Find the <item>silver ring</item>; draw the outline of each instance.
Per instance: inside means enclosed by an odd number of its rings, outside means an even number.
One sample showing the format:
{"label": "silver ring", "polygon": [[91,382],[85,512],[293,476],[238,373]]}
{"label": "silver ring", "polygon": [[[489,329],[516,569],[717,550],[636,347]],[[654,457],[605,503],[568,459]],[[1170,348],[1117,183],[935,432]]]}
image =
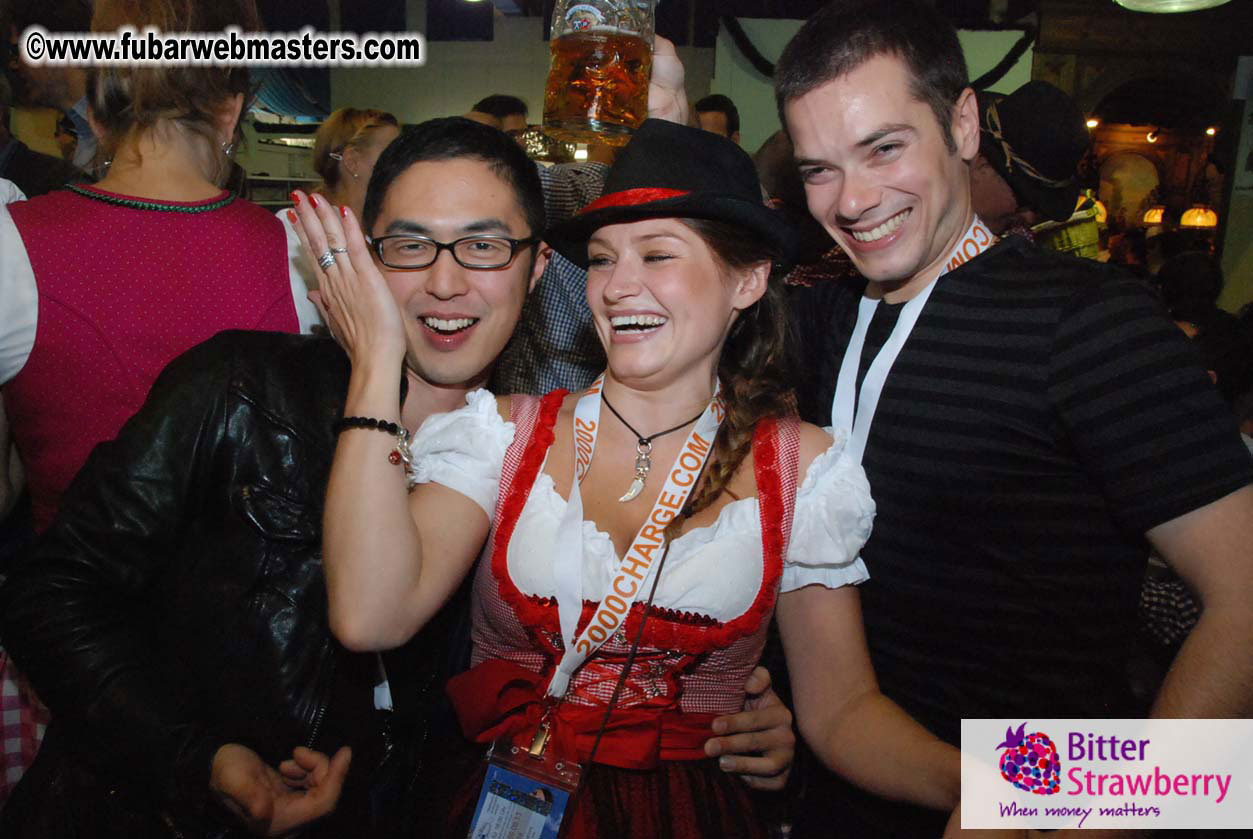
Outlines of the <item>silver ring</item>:
{"label": "silver ring", "polygon": [[333,253],[331,250],[327,250],[319,256],[318,261],[319,266],[325,271],[335,264],[335,258]]}
{"label": "silver ring", "polygon": [[332,254],[347,254],[350,250],[346,247],[334,247],[329,249]]}

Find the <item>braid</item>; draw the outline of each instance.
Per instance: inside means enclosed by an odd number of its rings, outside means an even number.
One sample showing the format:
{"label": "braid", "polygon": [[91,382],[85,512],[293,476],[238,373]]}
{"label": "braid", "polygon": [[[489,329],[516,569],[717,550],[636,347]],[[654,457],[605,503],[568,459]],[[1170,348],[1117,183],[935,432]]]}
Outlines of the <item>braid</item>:
{"label": "braid", "polygon": [[[731,329],[721,355],[718,372],[726,414],[713,443],[712,453],[704,475],[684,508],[666,527],[666,539],[673,538],[686,519],[713,504],[726,489],[750,452],[757,424],[763,419],[794,414],[796,410],[795,394],[788,381],[791,344],[784,292],[774,271],[761,299],[742,313]],[[760,243],[745,240],[745,231],[729,225],[702,220],[685,220],[704,237],[720,258],[732,268],[744,267],[767,259]]]}

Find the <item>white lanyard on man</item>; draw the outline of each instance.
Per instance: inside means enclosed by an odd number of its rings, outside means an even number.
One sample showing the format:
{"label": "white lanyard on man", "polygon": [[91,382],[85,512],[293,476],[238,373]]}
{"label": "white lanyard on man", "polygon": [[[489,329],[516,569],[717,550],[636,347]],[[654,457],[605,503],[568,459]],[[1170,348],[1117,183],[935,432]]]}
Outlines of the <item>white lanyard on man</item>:
{"label": "white lanyard on man", "polygon": [[849,436],[845,451],[859,463],[863,458],[871,424],[888,374],[909,337],[939,279],[952,269],[972,259],[992,246],[997,239],[976,215],[963,237],[946,259],[940,272],[923,290],[903,306],[892,332],[869,366],[858,395],[856,381],[867,332],[880,300],[863,297],[859,304],[857,320],[841,363],[832,405],[831,424],[837,431],[846,430]]}
{"label": "white lanyard on man", "polygon": [[653,576],[654,564],[664,552],[664,529],[684,505],[712,451],[713,441],[725,413],[717,390],[687,438],[669,473],[660,495],[615,570],[608,587],[583,633],[575,637],[584,599],[583,570],[583,508],[579,484],[590,468],[598,433],[603,373],[576,405],[574,417],[575,473],[554,546],[555,593],[565,650],[547,688],[548,695],[559,698],[565,694],[572,674],[615,632]]}

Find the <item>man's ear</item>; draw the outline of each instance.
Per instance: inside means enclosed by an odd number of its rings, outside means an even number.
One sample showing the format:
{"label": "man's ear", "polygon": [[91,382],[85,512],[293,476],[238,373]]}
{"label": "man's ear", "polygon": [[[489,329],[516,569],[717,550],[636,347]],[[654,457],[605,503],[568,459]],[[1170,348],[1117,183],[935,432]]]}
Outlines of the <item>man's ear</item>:
{"label": "man's ear", "polygon": [[772,267],[771,262],[763,261],[742,272],[739,277],[732,305],[737,309],[744,310],[756,303],[765,294]]}
{"label": "man's ear", "polygon": [[532,270],[528,288],[528,294],[534,290],[548,263],[553,253],[553,249],[545,243],[541,242],[538,247]]}
{"label": "man's ear", "polygon": [[951,130],[958,152],[963,160],[970,161],[978,154],[980,143],[980,127],[981,123],[976,95],[972,88],[966,87],[960,95],[954,108]]}

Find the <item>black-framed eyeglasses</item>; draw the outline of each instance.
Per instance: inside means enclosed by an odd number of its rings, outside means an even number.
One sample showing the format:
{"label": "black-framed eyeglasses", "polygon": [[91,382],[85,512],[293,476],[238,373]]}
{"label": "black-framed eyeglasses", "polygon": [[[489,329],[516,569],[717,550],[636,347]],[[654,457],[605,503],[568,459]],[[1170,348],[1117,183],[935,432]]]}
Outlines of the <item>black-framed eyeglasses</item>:
{"label": "black-framed eyeglasses", "polygon": [[463,237],[449,243],[439,242],[428,237],[406,234],[398,234],[373,238],[370,243],[380,261],[387,267],[400,270],[425,268],[435,263],[442,250],[449,250],[458,264],[465,268],[473,270],[486,270],[504,268],[512,262],[520,248],[533,245],[540,241],[537,237],[518,239],[493,235],[476,235]]}

